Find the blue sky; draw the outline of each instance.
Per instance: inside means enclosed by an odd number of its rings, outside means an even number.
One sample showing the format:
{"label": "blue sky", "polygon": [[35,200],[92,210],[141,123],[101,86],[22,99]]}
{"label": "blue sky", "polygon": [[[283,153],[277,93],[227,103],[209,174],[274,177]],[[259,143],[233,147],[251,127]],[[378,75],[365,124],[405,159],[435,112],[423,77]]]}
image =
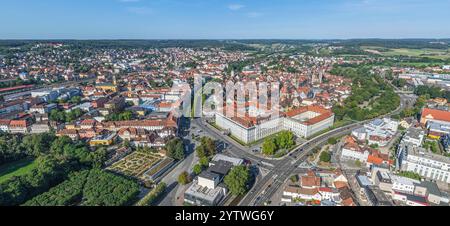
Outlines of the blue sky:
{"label": "blue sky", "polygon": [[241,39],[252,38],[305,39],[355,38],[450,38],[450,0],[0,0],[0,39]]}

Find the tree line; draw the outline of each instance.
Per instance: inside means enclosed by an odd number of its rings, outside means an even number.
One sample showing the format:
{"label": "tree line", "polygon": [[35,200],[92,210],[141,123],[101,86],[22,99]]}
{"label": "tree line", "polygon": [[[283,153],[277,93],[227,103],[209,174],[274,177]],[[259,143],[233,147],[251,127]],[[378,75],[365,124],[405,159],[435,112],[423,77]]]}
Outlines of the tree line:
{"label": "tree line", "polygon": [[70,175],[68,180],[51,189],[47,192],[37,196],[24,204],[24,206],[72,206],[76,205],[83,206],[118,206],[131,205],[136,200],[139,193],[139,186],[135,181],[98,169],[93,169],[74,173]]}
{"label": "tree line", "polygon": [[52,134],[40,134],[21,136],[22,135],[0,134],[0,148],[2,159],[2,164],[30,157],[36,158],[37,167],[24,175],[12,177],[0,184],[0,206],[10,206],[19,205],[36,196],[44,192],[65,180],[69,173],[83,169],[98,168],[102,167],[104,162],[107,158],[107,150],[104,148],[99,148],[91,151],[84,142],[73,142],[69,137],[61,137],[57,138]]}
{"label": "tree line", "polygon": [[443,90],[442,88],[434,86],[429,86],[421,85],[423,86],[419,86],[415,89],[414,93],[419,96],[423,96],[427,95],[431,98],[442,98],[447,99],[450,103],[450,91],[446,90]]}

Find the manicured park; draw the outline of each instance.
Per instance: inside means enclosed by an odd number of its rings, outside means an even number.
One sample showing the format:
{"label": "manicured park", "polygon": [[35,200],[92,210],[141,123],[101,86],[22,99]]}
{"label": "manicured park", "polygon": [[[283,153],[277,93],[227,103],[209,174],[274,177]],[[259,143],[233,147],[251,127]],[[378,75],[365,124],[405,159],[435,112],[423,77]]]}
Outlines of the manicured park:
{"label": "manicured park", "polygon": [[143,174],[152,167],[163,159],[160,155],[143,152],[136,151],[114,164],[108,169],[114,172],[127,176],[139,179],[143,179]]}

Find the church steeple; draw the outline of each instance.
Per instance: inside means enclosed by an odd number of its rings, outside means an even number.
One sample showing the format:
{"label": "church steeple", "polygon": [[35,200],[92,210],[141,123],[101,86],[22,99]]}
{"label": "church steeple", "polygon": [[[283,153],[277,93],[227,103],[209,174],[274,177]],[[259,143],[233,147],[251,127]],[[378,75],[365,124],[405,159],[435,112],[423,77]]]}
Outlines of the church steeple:
{"label": "church steeple", "polygon": [[113,85],[117,86],[117,79],[115,74],[113,77]]}

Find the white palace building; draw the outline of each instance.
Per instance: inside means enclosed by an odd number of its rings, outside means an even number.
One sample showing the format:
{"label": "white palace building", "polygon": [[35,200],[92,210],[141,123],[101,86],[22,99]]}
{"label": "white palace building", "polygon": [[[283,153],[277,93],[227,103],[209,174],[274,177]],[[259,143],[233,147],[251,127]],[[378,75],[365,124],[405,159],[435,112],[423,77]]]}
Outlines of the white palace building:
{"label": "white palace building", "polygon": [[232,136],[247,144],[257,141],[284,130],[291,131],[297,136],[307,138],[313,135],[329,128],[333,126],[335,117],[333,111],[317,106],[307,106],[284,113],[280,113],[280,116],[275,118],[269,117],[227,117],[221,112],[216,112],[215,117],[216,125],[221,128],[230,132]]}

